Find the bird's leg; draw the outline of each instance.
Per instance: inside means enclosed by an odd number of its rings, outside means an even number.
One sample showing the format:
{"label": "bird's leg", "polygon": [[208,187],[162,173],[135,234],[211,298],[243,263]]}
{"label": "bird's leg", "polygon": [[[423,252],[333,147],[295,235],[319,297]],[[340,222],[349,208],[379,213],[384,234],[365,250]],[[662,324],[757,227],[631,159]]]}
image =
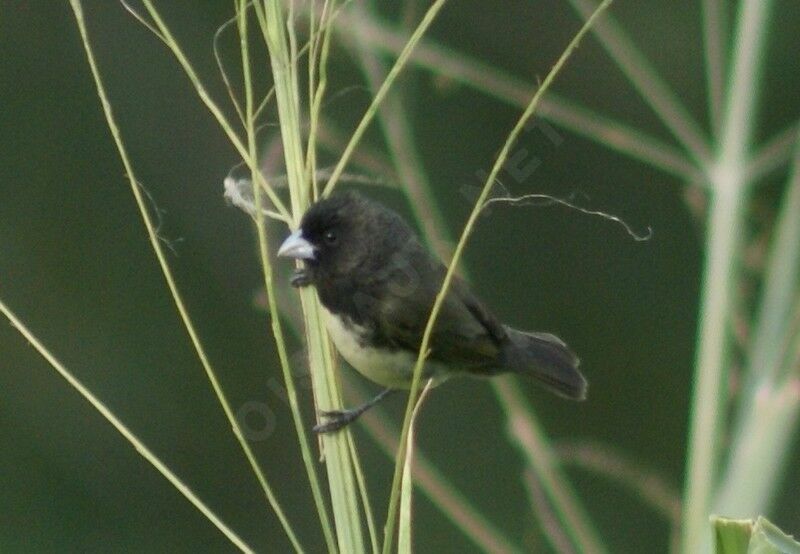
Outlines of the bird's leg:
{"label": "bird's leg", "polygon": [[293,273],[290,279],[290,285],[295,288],[302,288],[311,285],[311,278],[310,274],[307,269],[303,269],[297,268]]}
{"label": "bird's leg", "polygon": [[338,431],[357,419],[359,416],[399,389],[387,388],[370,400],[355,408],[345,410],[321,411],[320,415],[328,420],[313,427],[313,431],[318,434],[327,433]]}

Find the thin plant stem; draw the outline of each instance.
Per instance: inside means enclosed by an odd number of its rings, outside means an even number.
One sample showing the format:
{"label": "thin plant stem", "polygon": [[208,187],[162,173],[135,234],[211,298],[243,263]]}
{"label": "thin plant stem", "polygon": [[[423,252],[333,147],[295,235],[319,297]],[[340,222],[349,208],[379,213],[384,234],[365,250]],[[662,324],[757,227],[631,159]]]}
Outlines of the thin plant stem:
{"label": "thin plant stem", "polygon": [[800,278],[800,201],[800,133],[797,134],[793,168],[786,187],[774,231],[767,263],[764,271],[761,302],[755,317],[755,324],[752,336],[746,377],[751,385],[763,377],[778,378],[782,369],[780,347],[776,339],[792,317],[793,301]]}
{"label": "thin plant stem", "polygon": [[[377,175],[381,177],[373,181],[368,178],[364,184],[370,184],[390,188],[399,188],[399,180],[394,176],[396,172],[392,165],[377,148],[371,148],[367,142],[354,153],[352,160],[357,167],[371,175]],[[316,139],[319,147],[324,148],[332,154],[341,152],[347,142],[347,138],[334,121],[323,116],[317,128]]]}
{"label": "thin plant stem", "polygon": [[[411,132],[403,112],[401,94],[396,94],[387,98],[378,115],[381,122],[389,149],[393,157],[405,190],[411,199],[415,215],[426,235],[442,258],[447,259],[451,252],[443,219],[432,196],[411,138]],[[382,80],[384,71],[380,59],[373,53],[368,45],[359,44],[355,49],[370,83],[374,87]],[[550,448],[543,436],[536,449],[528,452],[528,456],[534,457],[547,456]],[[550,473],[557,484],[564,480],[557,468],[552,468]],[[526,411],[523,404],[518,402],[512,407],[511,411],[521,410],[531,419],[534,415]],[[366,9],[360,6],[359,18],[370,17]],[[493,381],[492,383],[499,400],[502,393]],[[573,509],[569,513],[578,513],[580,509]],[[546,466],[541,462],[538,466]]]}
{"label": "thin plant stem", "polygon": [[[232,104],[240,120],[242,126],[246,127],[247,125],[244,112],[240,105],[233,88],[231,81],[225,68],[222,59],[219,49],[219,41],[224,31],[239,20],[238,14],[229,19],[218,28],[213,37],[213,53],[218,71],[222,79]],[[237,3],[237,10],[241,11],[243,8]],[[245,11],[248,4],[244,8]]]}
{"label": "thin plant stem", "polygon": [[565,49],[536,92],[507,138],[494,164],[471,213],[455,249],[454,254],[432,308],[422,339],[415,366],[398,449],[384,534],[383,554],[389,554],[393,543],[401,477],[406,455],[406,443],[412,415],[419,390],[423,364],[429,353],[429,345],[436,319],[442,306],[457,266],[472,230],[493,185],[514,144],[527,123],[535,112],[540,100],[583,37],[589,30],[596,20],[611,4],[611,0],[604,0],[593,14],[589,16],[585,23]]}
{"label": "thin plant stem", "polygon": [[725,9],[727,9],[724,0],[702,0],[703,34],[707,95],[712,133],[715,137],[719,132],[721,127],[724,96],[725,68],[727,45],[726,29],[727,25]]}
{"label": "thin plant stem", "polygon": [[776,382],[767,378],[757,390],[734,438],[732,453],[712,504],[714,513],[723,513],[731,517],[750,517],[754,514],[760,514],[768,510],[787,466],[790,461],[800,413],[800,385],[795,378]]}
{"label": "thin plant stem", "polygon": [[303,184],[304,168],[300,131],[302,127],[300,119],[300,106],[295,76],[292,66],[292,61],[281,5],[267,0],[262,7],[261,1],[254,4],[255,10],[265,42],[268,49],[273,77],[276,101],[278,106],[280,130],[283,146],[288,183],[291,193],[290,197],[293,217],[297,220],[301,212],[301,208],[309,203],[306,188]]}
{"label": "thin plant stem", "polygon": [[[378,111],[378,118],[403,189],[409,197],[415,200],[411,205],[416,219],[421,225],[424,235],[438,255],[444,259],[452,255],[452,246],[443,238],[447,236],[445,223],[433,196],[431,188],[421,167],[421,159],[415,147],[410,126],[410,119],[403,105],[403,95],[397,88],[394,94],[387,97]],[[387,70],[383,62],[373,48],[364,43],[360,33],[353,34],[354,53],[360,63],[371,89],[375,91],[386,77]],[[351,10],[361,19],[370,17],[368,6],[358,5]]]}
{"label": "thin plant stem", "polygon": [[413,480],[413,469],[415,442],[415,433],[416,423],[422,406],[433,385],[433,380],[429,379],[419,395],[416,405],[412,412],[412,417],[407,438],[406,450],[407,454],[401,477],[401,494],[399,512],[400,519],[397,554],[411,554],[413,541],[412,532]]}
{"label": "thin plant stem", "polygon": [[[255,552],[233,531],[159,458],[99,399],[72,374],[41,342],[0,299],[0,311],[45,360],[88,402],[133,446],[138,453],[160,473],[193,505],[213,524],[241,551],[247,553]],[[78,0],[73,0],[73,10],[78,2],[77,10],[81,10]]]}
{"label": "thin plant stem", "polygon": [[700,546],[703,536],[710,531],[708,520],[711,497],[716,479],[724,410],[727,405],[727,369],[729,350],[728,322],[731,315],[736,257],[741,240],[741,228],[744,211],[743,195],[740,189],[724,188],[710,198],[706,243],[706,259],[704,272],[697,351],[695,357],[695,379],[692,403],[687,470],[684,493],[685,498],[682,537],[682,551],[687,554],[705,552]]}
{"label": "thin plant stem", "polygon": [[[289,66],[292,62],[284,24],[282,4],[280,0],[266,0],[263,5],[259,1],[255,5],[256,14],[269,54],[276,96],[287,175],[294,221],[298,221],[309,204],[309,188],[304,180],[307,174],[301,133],[299,86]],[[348,554],[361,554],[366,552],[359,507],[358,483],[355,477],[348,437],[349,429],[342,432],[323,435],[321,439],[326,465],[339,551]],[[299,292],[303,310],[310,371],[316,406],[322,410],[342,409],[342,402],[330,344],[326,334],[319,302],[313,290],[306,288]]]}
{"label": "thin plant stem", "polygon": [[[464,537],[482,551],[494,554],[521,554],[521,550],[517,547],[475,508],[472,504],[417,447],[415,454],[415,483],[435,506],[463,533]],[[397,451],[399,430],[394,427],[380,407],[375,407],[361,418],[365,429],[383,452],[393,459]]]}
{"label": "thin plant stem", "polygon": [[256,134],[254,116],[253,86],[252,82],[248,41],[247,0],[239,0],[237,19],[239,30],[245,94],[245,124],[247,136],[249,159],[253,162],[250,166],[255,206],[255,217],[261,261],[270,313],[271,325],[277,348],[288,399],[300,445],[303,460],[328,551],[332,553],[337,552],[335,539],[322,492],[319,477],[300,409],[294,379],[291,370],[277,304],[262,205],[262,200],[255,175],[260,172],[256,147]]}
{"label": "thin plant stem", "polygon": [[[705,134],[674,92],[660,76],[644,55],[612,16],[595,26],[594,34],[633,86],[691,156],[695,163],[701,167],[707,167],[712,157]],[[597,4],[594,0],[568,0],[575,10],[585,18],[593,11]]]}
{"label": "thin plant stem", "polygon": [[178,311],[200,361],[229,423],[264,492],[268,502],[275,512],[295,550],[299,552],[303,550],[292,528],[259,465],[242,431],[237,419],[209,361],[175,281],[154,224],[148,210],[147,203],[136,178],[119,130],[98,69],[88,37],[82,7],[80,0],[70,0],[77,22],[88,61],[103,109],[105,117],[127,175],[136,202],[147,231],[148,237]]}
{"label": "thin plant stem", "polygon": [[556,516],[551,509],[550,503],[537,476],[533,470],[527,469],[523,474],[523,481],[528,492],[529,503],[535,516],[539,521],[541,530],[545,538],[550,544],[553,550],[559,554],[576,554],[571,542],[562,529]]}
{"label": "thin plant stem", "polygon": [[364,512],[370,540],[370,544],[373,554],[377,554],[380,552],[377,529],[375,523],[374,512],[370,500],[366,482],[366,478],[357,451],[354,438],[351,433],[347,435],[348,445],[353,461],[355,476],[359,486],[359,490],[361,494],[361,502]]}
{"label": "thin plant stem", "polygon": [[[307,173],[307,179],[311,184],[313,197],[315,201],[319,194],[316,174],[313,170],[316,166],[317,136],[323,100],[327,87],[327,63],[330,50],[330,44],[333,31],[333,27],[326,24],[326,13],[335,8],[335,0],[326,0],[319,23],[326,30],[320,39],[322,43],[318,63],[315,63],[316,57],[311,57],[309,66],[318,67],[319,81],[316,87],[311,88],[309,99],[309,136],[306,157]],[[313,82],[314,71],[310,71],[310,87]],[[312,18],[315,10],[309,10]]]}
{"label": "thin plant stem", "polygon": [[734,284],[737,280],[737,256],[740,251],[745,220],[745,208],[750,190],[746,165],[755,120],[764,40],[766,35],[768,15],[773,4],[772,0],[745,0],[740,8],[732,55],[731,72],[726,93],[726,100],[717,159],[708,171],[711,187],[706,243],[706,252],[695,368],[695,384],[692,397],[682,528],[682,552],[689,554],[709,551],[711,544],[711,535],[708,523],[714,489],[719,477],[719,449],[724,430],[723,422],[728,403],[727,370],[730,354],[729,324],[734,300]]}
{"label": "thin plant stem", "polygon": [[[198,96],[216,119],[241,157],[247,161],[249,155],[245,144],[235,132],[220,108],[213,100],[207,91],[177,42],[153,5],[151,0],[142,0],[145,7],[160,33],[159,36],[171,50],[194,87]],[[276,210],[287,222],[291,222],[291,215],[281,200],[266,181],[260,172],[257,177],[260,184],[268,195]]]}
{"label": "thin plant stem", "polygon": [[665,518],[677,529],[680,524],[681,502],[679,491],[654,470],[644,467],[615,449],[602,443],[570,441],[571,442],[556,444],[555,451],[561,465],[579,467],[615,482],[638,495],[644,505],[648,505]]}
{"label": "thin plant stem", "polygon": [[[217,67],[235,110],[243,126],[245,126],[244,114],[239,101],[234,93],[228,73],[225,69],[219,50],[219,40],[223,32],[236,21],[238,17],[234,16],[221,25],[215,33],[213,41],[213,51]],[[332,28],[334,19],[340,14],[337,8],[320,28],[317,32],[314,26],[315,19],[311,18],[310,39],[297,53],[297,60],[307,52],[311,51],[310,60],[316,59],[313,48],[319,39],[319,34],[327,34]],[[128,11],[142,24],[169,47],[169,43],[154,26],[129,6],[124,0],[120,0]],[[253,119],[257,122],[274,95],[274,85],[267,92],[255,110]],[[313,85],[313,71],[310,70],[309,82]],[[352,0],[344,0],[342,7],[348,4]],[[253,2],[247,2],[247,7],[251,6]],[[308,67],[314,67],[313,62]]]}
{"label": "thin plant stem", "polygon": [[767,265],[764,272],[761,303],[755,317],[755,325],[750,343],[745,382],[732,433],[730,455],[714,499],[714,511],[732,517],[743,517],[758,513],[766,513],[775,495],[790,455],[789,446],[797,427],[797,412],[800,402],[796,386],[781,384],[791,377],[791,365],[785,362],[785,352],[793,337],[792,316],[800,323],[800,217],[800,136],[798,136],[794,166],[776,224]]}
{"label": "thin plant stem", "polygon": [[406,43],[384,81],[376,92],[370,105],[351,136],[350,140],[335,167],[323,191],[323,196],[330,194],[349,162],[355,148],[363,136],[376,113],[379,106],[395,81],[397,77],[406,65],[414,49],[445,4],[446,0],[435,0],[426,12],[421,21]]}
{"label": "thin plant stem", "polygon": [[[683,152],[641,131],[575,104],[551,91],[542,101],[538,115],[547,120],[574,133],[620,153],[690,182],[700,182],[699,171]],[[467,57],[427,39],[419,44],[412,55],[411,62],[419,67],[449,78],[511,105],[524,108],[534,86],[499,70],[495,67]],[[407,34],[392,28],[362,11],[360,18],[350,14],[342,15],[342,28],[358,28],[357,41],[378,51],[397,55],[402,49],[408,38]],[[353,43],[352,37],[342,33],[341,40]]]}
{"label": "thin plant stem", "polygon": [[534,472],[564,532],[579,552],[588,553],[603,553],[607,550],[569,483],[560,476],[558,458],[549,446],[545,435],[537,421],[532,417],[521,394],[509,378],[497,380],[496,387],[506,414],[509,438],[519,449]]}
{"label": "thin plant stem", "polygon": [[791,159],[795,149],[798,133],[800,133],[800,123],[794,121],[792,124],[759,146],[757,150],[751,157],[748,165],[747,174],[748,181],[756,183],[769,174],[784,166]]}

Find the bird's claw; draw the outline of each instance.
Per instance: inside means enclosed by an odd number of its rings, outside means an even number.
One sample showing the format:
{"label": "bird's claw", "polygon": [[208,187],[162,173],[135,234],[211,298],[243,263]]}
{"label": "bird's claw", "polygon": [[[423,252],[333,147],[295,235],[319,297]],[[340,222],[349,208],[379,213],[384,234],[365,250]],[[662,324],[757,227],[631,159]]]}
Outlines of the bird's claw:
{"label": "bird's claw", "polygon": [[324,410],[318,410],[318,415],[321,417],[332,419],[347,417],[349,410],[332,410],[328,411]]}
{"label": "bird's claw", "polygon": [[319,416],[327,420],[316,425],[311,429],[318,434],[323,434],[338,431],[357,419],[361,412],[354,410],[337,410],[325,411],[319,410]]}
{"label": "bird's claw", "polygon": [[310,285],[312,280],[308,271],[304,269],[296,269],[293,273],[290,279],[290,285],[295,288],[302,288]]}
{"label": "bird's claw", "polygon": [[331,433],[337,431],[341,429],[347,425],[347,423],[336,420],[333,420],[328,422],[322,423],[315,425],[312,429],[314,433],[319,434],[324,434]]}

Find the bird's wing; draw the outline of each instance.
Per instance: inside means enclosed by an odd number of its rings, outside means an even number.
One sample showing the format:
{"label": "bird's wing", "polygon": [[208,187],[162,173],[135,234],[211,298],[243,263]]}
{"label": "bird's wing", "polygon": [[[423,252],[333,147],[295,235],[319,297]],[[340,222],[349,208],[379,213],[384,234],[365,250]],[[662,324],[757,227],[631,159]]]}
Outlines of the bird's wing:
{"label": "bird's wing", "polygon": [[[449,364],[456,371],[461,367],[465,370],[479,371],[483,369],[489,371],[498,356],[500,342],[505,338],[505,330],[472,293],[464,282],[456,277],[452,282],[438,315],[430,342],[431,358]],[[431,310],[442,283],[446,268],[439,263],[432,264],[428,261],[427,265],[415,264],[418,278],[404,289],[383,291],[377,325],[384,340],[392,346],[418,352]]]}

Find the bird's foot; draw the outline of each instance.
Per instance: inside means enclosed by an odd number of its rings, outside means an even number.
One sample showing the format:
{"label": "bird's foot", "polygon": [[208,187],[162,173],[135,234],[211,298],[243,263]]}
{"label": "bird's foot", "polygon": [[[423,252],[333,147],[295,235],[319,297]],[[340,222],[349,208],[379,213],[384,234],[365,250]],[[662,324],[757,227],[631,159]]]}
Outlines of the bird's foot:
{"label": "bird's foot", "polygon": [[344,410],[319,411],[319,415],[327,420],[314,426],[313,431],[318,434],[322,434],[334,432],[340,430],[357,419],[364,411],[357,408],[358,409]]}
{"label": "bird's foot", "polygon": [[302,288],[311,285],[311,277],[308,271],[304,269],[296,269],[293,273],[290,279],[290,285],[295,288]]}
{"label": "bird's foot", "polygon": [[322,411],[318,412],[321,417],[328,420],[318,424],[313,429],[314,432],[320,434],[334,432],[339,430],[356,420],[359,416],[384,399],[397,391],[398,389],[387,388],[372,399],[355,408],[342,410]]}

